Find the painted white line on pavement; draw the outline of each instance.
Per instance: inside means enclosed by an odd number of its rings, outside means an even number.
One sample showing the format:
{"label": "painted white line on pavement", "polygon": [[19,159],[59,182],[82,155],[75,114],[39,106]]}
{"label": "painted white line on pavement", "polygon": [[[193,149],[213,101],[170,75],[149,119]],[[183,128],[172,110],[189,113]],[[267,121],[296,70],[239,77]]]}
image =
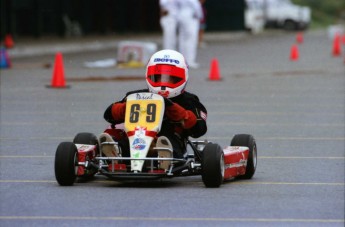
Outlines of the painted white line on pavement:
{"label": "painted white line on pavement", "polygon": [[285,218],[226,218],[210,218],[204,217],[206,218],[192,217],[181,218],[173,217],[127,217],[123,216],[115,217],[101,217],[79,216],[0,216],[0,220],[99,220],[122,221],[198,221],[202,222],[206,221],[211,222],[274,222],[285,223],[283,222],[296,223],[300,222],[307,223],[344,223],[345,219],[307,219]]}
{"label": "painted white line on pavement", "polygon": [[[251,182],[243,181],[240,181],[236,182],[232,182],[229,184],[233,184],[254,185],[291,185],[296,186],[300,185],[305,186],[344,186],[345,184],[345,183],[341,182],[328,182],[330,183],[324,182],[261,182],[249,181]],[[58,183],[54,180],[0,180],[0,183],[54,183]],[[89,181],[89,183],[118,183],[117,181],[107,180],[96,180],[92,181]],[[199,183],[199,182],[198,182],[194,181],[190,183]],[[201,181],[200,179],[200,183],[201,183],[203,183]],[[188,183],[188,181],[185,182]],[[78,182],[75,183],[78,184]]]}

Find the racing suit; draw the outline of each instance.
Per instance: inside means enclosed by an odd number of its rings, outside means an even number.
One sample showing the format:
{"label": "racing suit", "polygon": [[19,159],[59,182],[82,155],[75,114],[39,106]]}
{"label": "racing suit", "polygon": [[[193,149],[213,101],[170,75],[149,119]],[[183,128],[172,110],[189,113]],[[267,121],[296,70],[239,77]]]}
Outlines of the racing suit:
{"label": "racing suit", "polygon": [[176,50],[177,36],[178,19],[177,19],[179,8],[178,4],[176,0],[161,0],[159,1],[160,7],[160,23],[163,33],[163,44],[162,42],[163,49],[169,49]]}
{"label": "racing suit", "polygon": [[[207,132],[207,123],[206,125],[207,112],[206,108],[200,102],[198,97],[191,93],[185,91],[181,94],[168,100],[165,100],[166,106],[162,126],[158,136],[164,135],[169,139],[173,147],[174,152],[173,155],[176,158],[182,158],[186,148],[186,139],[190,136],[194,138],[197,138],[203,135]],[[126,96],[121,101],[111,104],[106,110],[104,114],[104,119],[111,124],[119,124],[124,122],[126,106],[126,97],[132,93],[143,92],[149,92],[148,89],[134,91],[126,93]],[[128,147],[123,150],[123,156],[129,156],[129,150]]]}
{"label": "racing suit", "polygon": [[196,63],[198,40],[198,36],[200,21],[203,17],[202,7],[198,0],[178,0],[180,8],[178,15],[179,21],[179,48],[180,52],[184,55],[190,67],[195,68],[198,64]]}

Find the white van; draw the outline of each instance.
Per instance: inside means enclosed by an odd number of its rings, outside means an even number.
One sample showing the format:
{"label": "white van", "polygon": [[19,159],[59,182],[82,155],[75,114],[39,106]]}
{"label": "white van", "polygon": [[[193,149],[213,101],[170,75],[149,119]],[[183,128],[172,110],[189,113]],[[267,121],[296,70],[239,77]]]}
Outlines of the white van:
{"label": "white van", "polygon": [[283,28],[287,30],[302,30],[308,28],[311,21],[311,10],[309,7],[296,5],[291,2],[291,0],[246,0],[247,6],[248,4],[247,10],[251,11],[251,7],[249,6],[255,5],[256,9],[252,10],[253,14],[257,14],[257,7],[263,12],[264,23],[266,27],[272,27]]}

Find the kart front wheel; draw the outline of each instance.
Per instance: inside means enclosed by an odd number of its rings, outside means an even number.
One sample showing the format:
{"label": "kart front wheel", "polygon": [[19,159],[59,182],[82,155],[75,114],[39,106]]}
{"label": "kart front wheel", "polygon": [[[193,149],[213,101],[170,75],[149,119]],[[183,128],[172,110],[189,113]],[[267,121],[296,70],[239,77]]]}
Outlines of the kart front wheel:
{"label": "kart front wheel", "polygon": [[[92,133],[86,132],[83,132],[79,133],[74,137],[73,142],[75,144],[81,144],[92,145],[96,145],[96,154],[100,153],[99,152],[98,138]],[[77,176],[81,179],[88,180],[90,179],[96,174],[97,170],[98,169],[93,168],[92,169],[88,169],[83,176]]]}
{"label": "kart front wheel", "polygon": [[234,136],[232,140],[230,145],[233,146],[244,146],[249,148],[249,152],[245,174],[238,177],[238,178],[245,179],[251,179],[254,174],[256,170],[257,162],[257,149],[256,142],[253,136],[252,135],[244,134],[239,134]]}
{"label": "kart front wheel", "polygon": [[210,143],[205,145],[205,147],[203,151],[202,166],[202,178],[203,182],[206,187],[214,187],[212,188],[218,187],[222,184],[224,177],[224,156],[223,151],[219,145],[217,144]]}
{"label": "kart front wheel", "polygon": [[56,151],[55,158],[55,176],[58,183],[63,186],[72,186],[75,181],[77,174],[78,165],[77,167],[78,160],[77,157],[77,148],[74,143],[70,142],[63,142],[61,143],[60,143]]}

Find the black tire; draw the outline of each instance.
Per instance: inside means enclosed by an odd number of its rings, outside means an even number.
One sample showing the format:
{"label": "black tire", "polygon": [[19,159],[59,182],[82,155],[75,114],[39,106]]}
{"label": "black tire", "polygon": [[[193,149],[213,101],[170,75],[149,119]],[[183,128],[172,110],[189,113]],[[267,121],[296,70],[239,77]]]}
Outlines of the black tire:
{"label": "black tire", "polygon": [[77,153],[77,148],[74,143],[70,142],[64,142],[60,143],[56,151],[55,158],[55,176],[58,183],[63,186],[72,186],[75,181],[77,174],[77,168],[78,168],[77,164],[78,160]]}
{"label": "black tire", "polygon": [[297,30],[298,26],[299,25],[295,22],[291,20],[286,20],[283,25],[284,30],[288,31],[292,31]]}
{"label": "black tire", "polygon": [[208,187],[214,188],[218,187],[222,184],[224,177],[224,156],[223,151],[219,145],[218,144],[208,143],[203,150],[202,167],[202,179],[205,186]]}
{"label": "black tire", "polygon": [[253,136],[252,135],[244,134],[239,134],[234,136],[232,140],[230,145],[233,146],[244,146],[249,148],[249,155],[248,157],[246,170],[245,174],[238,177],[238,178],[243,179],[251,179],[253,176],[256,170],[257,162],[257,149],[256,142]]}
{"label": "black tire", "polygon": [[77,144],[81,144],[96,145],[98,144],[98,140],[96,136],[92,133],[84,132],[80,133],[78,133],[74,138],[73,143]]}

